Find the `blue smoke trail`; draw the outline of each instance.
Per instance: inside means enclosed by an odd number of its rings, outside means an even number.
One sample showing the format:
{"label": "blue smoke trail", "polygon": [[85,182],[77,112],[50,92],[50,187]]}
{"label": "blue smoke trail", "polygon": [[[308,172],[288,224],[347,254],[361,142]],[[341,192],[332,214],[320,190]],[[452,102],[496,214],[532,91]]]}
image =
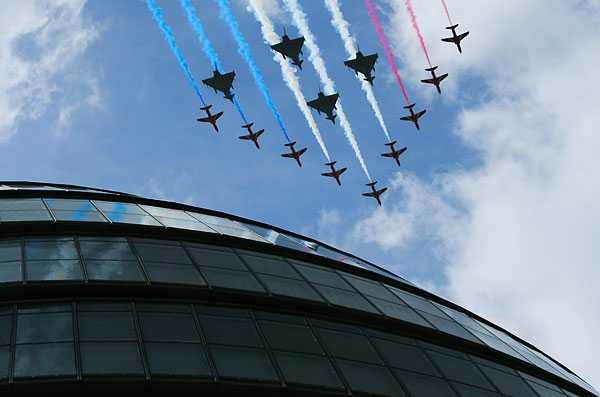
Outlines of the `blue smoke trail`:
{"label": "blue smoke trail", "polygon": [[249,48],[244,38],[239,29],[239,26],[231,11],[228,0],[216,0],[221,8],[220,17],[227,22],[238,45],[238,51],[244,58],[248,65],[257,85],[261,91],[268,105],[272,111],[278,123],[288,142],[290,141],[283,123],[267,88],[260,72],[252,56]]}
{"label": "blue smoke trail", "polygon": [[157,6],[154,0],[146,0],[146,3],[153,15],[153,17],[157,22],[162,31],[174,54],[177,58],[181,66],[188,77],[194,89],[201,101],[204,107],[206,104],[202,96],[199,91],[198,87],[194,79],[189,70],[189,68],[182,55],[180,50],[175,41],[174,37],[170,28],[166,23],[163,18],[161,9]]}
{"label": "blue smoke trail", "polygon": [[[198,35],[200,41],[203,46],[203,50],[217,70],[222,73],[223,71],[218,56],[207,35],[198,17],[194,8],[191,4],[189,0],[179,0],[186,12],[190,23]],[[240,105],[239,104],[236,97],[234,96],[233,101],[244,122],[248,124]],[[229,93],[233,93],[232,89]]]}

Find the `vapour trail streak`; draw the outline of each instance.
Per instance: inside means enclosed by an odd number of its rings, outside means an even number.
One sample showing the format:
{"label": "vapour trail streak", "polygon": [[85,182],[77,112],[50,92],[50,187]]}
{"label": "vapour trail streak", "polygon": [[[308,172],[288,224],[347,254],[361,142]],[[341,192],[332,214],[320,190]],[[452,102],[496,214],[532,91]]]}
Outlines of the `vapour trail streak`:
{"label": "vapour trail streak", "polygon": [[365,4],[368,10],[368,13],[376,29],[379,39],[383,46],[389,62],[395,75],[403,94],[408,104],[410,104],[406,91],[399,74],[397,66],[395,62],[394,57],[378,17],[376,9],[373,3],[369,0],[365,0]]}
{"label": "vapour trail streak", "polygon": [[[316,39],[310,30],[308,26],[306,15],[302,10],[296,0],[284,0],[285,5],[292,17],[295,25],[305,39],[305,44],[309,49],[309,59],[316,70],[323,85],[327,95],[331,95],[335,92],[334,83],[329,77],[323,60],[320,54],[320,50],[316,43]],[[357,143],[350,124],[347,119],[342,106],[340,99],[338,99],[337,106],[337,113],[345,135],[354,151],[359,162],[369,181],[372,181]]]}
{"label": "vapour trail streak", "polygon": [[[222,73],[222,70],[219,59],[203,27],[201,22],[197,16],[196,12],[189,0],[180,0],[181,5],[185,10],[190,23],[198,35],[198,37],[203,47],[204,52],[218,71]],[[245,124],[247,124],[247,121],[235,95],[233,101],[237,109]]]}
{"label": "vapour trail streak", "polygon": [[409,12],[412,24],[418,36],[421,45],[427,59],[429,65],[431,68],[431,63],[425,45],[424,41],[419,29],[414,12],[411,5],[411,0],[405,0],[405,2],[408,12]]}
{"label": "vapour trail streak", "polygon": [[[332,16],[332,23],[340,35],[344,43],[346,50],[351,58],[357,51],[354,38],[353,38],[348,29],[349,24],[344,18],[339,6],[338,0],[325,0],[325,3]],[[357,74],[356,75],[357,79],[361,82],[361,87],[363,91],[365,91],[367,98],[378,120],[380,125],[384,132],[389,143],[390,137],[382,115],[372,89],[371,85]]]}
{"label": "vapour trail streak", "polygon": [[153,0],[146,0],[146,3],[152,13],[153,19],[156,20],[173,52],[190,81],[194,89],[204,106],[206,106],[206,104],[191,73],[190,74],[189,68],[182,55],[180,50],[175,41],[174,37],[170,28],[163,19],[161,10]]}
{"label": "vapour trail streak", "polygon": [[288,143],[290,142],[290,138],[288,136],[280,116],[267,88],[260,72],[253,58],[249,48],[239,28],[237,21],[231,11],[228,0],[217,0],[221,10],[220,17],[227,22],[238,45],[238,51],[243,57],[247,63],[251,73],[253,76],[256,84],[262,93],[269,107],[272,111]]}
{"label": "vapour trail streak", "polygon": [[[306,119],[312,132],[329,162],[331,161],[330,157],[326,148],[315,121],[310,110],[307,105],[305,98],[300,88],[300,84],[295,72],[288,59],[284,59],[282,55],[278,53],[274,55],[274,60],[278,61],[282,71],[282,75],[287,85],[294,94],[296,98],[298,106],[302,112]],[[261,25],[261,29],[265,42],[270,45],[275,44],[279,42],[279,38],[276,33],[272,22],[265,11],[261,0],[249,0],[254,16]]]}
{"label": "vapour trail streak", "polygon": [[449,12],[448,11],[446,4],[444,0],[441,0],[445,11],[449,22],[450,24],[451,26],[452,24],[452,23]]}

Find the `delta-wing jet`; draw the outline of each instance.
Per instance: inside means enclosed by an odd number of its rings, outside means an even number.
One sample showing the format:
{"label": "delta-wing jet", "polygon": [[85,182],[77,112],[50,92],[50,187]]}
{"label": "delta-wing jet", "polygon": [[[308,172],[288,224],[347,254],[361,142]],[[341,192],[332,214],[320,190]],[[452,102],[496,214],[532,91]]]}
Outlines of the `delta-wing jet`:
{"label": "delta-wing jet", "polygon": [[335,124],[336,115],[333,114],[333,111],[336,107],[336,103],[339,97],[339,94],[335,93],[327,96],[322,93],[324,92],[319,92],[317,99],[307,102],[307,105],[317,110],[320,115],[322,111],[327,115],[327,119],[332,121]]}
{"label": "delta-wing jet", "polygon": [[373,85],[373,79],[376,77],[371,75],[371,72],[375,70],[374,65],[376,62],[378,57],[377,53],[365,56],[359,50],[356,54],[356,58],[343,62],[346,66],[354,70],[357,75],[359,72],[364,75],[366,81]]}
{"label": "delta-wing jet", "polygon": [[282,54],[284,58],[288,57],[292,59],[292,63],[302,69],[302,65],[303,61],[299,59],[299,55],[302,54],[302,47],[305,40],[303,36],[294,39],[290,39],[285,32],[284,28],[284,34],[280,43],[276,44],[270,46],[273,50]]}
{"label": "delta-wing jet", "polygon": [[223,93],[225,98],[230,100],[233,104],[234,93],[231,92],[232,87],[235,76],[235,72],[233,71],[225,74],[221,74],[218,69],[215,69],[213,73],[213,77],[202,80],[205,85],[212,88],[215,92],[219,91]]}

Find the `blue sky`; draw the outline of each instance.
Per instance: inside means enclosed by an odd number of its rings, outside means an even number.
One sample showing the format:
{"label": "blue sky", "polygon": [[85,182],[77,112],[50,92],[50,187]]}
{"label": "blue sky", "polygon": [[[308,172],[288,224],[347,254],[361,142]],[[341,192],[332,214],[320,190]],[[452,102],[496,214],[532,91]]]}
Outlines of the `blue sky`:
{"label": "blue sky", "polygon": [[[58,182],[118,190],[228,212],[311,236],[386,267],[502,325],[551,354],[597,386],[600,382],[593,370],[599,347],[589,349],[600,329],[597,307],[600,250],[594,241],[600,221],[598,138],[598,80],[591,65],[600,59],[598,1],[520,0],[487,1],[447,0],[450,13],[459,30],[471,30],[460,55],[452,44],[442,43],[448,24],[441,2],[413,0],[413,5],[432,63],[450,75],[442,84],[442,95],[420,82],[428,66],[402,0],[375,0],[411,102],[427,110],[418,133],[409,122],[399,121],[405,102],[362,1],[339,1],[363,54],[378,53],[374,91],[392,139],[409,148],[401,157],[402,168],[382,156],[386,139],[353,72],[342,63],[348,57],[322,0],[301,1],[372,178],[388,188],[380,209],[374,200],[360,196],[368,182],[340,127],[313,112],[331,158],[347,168],[341,188],[323,176],[326,160],[290,92],[246,0],[231,0],[231,6],[292,140],[308,150],[299,169],[293,160],[281,158],[286,141],[243,60],[227,25],[220,18],[216,0],[192,1],[225,71],[236,71],[235,92],[248,120],[264,131],[259,152],[250,142],[240,140],[242,120],[231,103],[200,83],[214,70],[178,1],[157,0],[206,101],[225,114],[219,121],[220,133],[196,121],[201,103],[143,1],[41,0],[37,2],[3,3],[0,7],[0,74],[0,139],[2,179]],[[299,35],[281,1],[263,0],[279,34]],[[319,78],[305,51],[303,69],[297,73],[305,98],[314,100],[319,88]]]}

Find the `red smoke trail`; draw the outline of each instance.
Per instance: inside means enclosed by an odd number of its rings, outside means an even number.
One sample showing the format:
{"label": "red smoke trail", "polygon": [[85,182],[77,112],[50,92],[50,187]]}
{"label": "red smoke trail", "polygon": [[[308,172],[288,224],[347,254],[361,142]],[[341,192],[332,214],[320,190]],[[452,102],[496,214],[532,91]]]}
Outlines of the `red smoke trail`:
{"label": "red smoke trail", "polygon": [[446,4],[444,0],[441,0],[449,21],[450,25],[453,25],[447,8]]}
{"label": "red smoke trail", "polygon": [[411,0],[406,0],[405,3],[411,18],[412,24],[416,31],[428,62],[430,67],[431,67],[431,63],[425,46],[424,41],[417,24],[415,15],[411,5]]}
{"label": "red smoke trail", "polygon": [[401,88],[403,94],[408,104],[410,103],[403,84],[398,72],[397,66],[392,53],[388,42],[385,36],[381,25],[374,5],[370,0],[365,0],[365,3],[368,9],[368,13],[370,16],[375,27],[380,40],[384,47],[385,52],[399,84]]}

